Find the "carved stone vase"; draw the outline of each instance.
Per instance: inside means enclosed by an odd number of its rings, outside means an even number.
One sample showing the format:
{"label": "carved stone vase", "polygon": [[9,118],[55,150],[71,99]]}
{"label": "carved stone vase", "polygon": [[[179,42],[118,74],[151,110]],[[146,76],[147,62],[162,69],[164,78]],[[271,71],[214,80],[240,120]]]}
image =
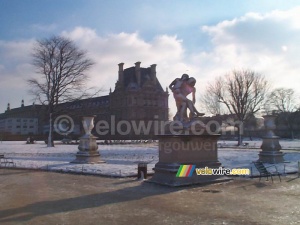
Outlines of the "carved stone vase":
{"label": "carved stone vase", "polygon": [[84,116],[82,122],[85,133],[80,139],[80,140],[78,148],[79,150],[76,155],[76,159],[71,163],[87,164],[92,163],[104,163],[104,161],[102,161],[100,157],[100,153],[96,150],[98,150],[98,146],[96,142],[97,136],[96,138],[93,134],[92,136],[92,130],[94,127],[94,117],[96,116]]}
{"label": "carved stone vase", "polygon": [[82,122],[85,133],[85,136],[92,136],[91,132],[94,127],[94,116],[84,116]]}

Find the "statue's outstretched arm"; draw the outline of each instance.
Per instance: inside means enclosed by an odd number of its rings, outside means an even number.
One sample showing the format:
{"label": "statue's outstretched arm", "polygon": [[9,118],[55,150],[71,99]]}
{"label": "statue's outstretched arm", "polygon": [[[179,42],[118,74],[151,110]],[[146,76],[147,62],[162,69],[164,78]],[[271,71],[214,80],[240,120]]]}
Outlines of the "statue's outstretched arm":
{"label": "statue's outstretched arm", "polygon": [[170,89],[173,90],[173,86],[176,84],[177,80],[176,78],[169,86]]}

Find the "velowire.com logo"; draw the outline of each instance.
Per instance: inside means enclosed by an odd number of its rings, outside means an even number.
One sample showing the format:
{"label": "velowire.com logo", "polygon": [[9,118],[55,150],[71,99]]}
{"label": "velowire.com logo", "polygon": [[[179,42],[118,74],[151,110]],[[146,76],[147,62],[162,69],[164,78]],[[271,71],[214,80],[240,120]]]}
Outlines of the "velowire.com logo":
{"label": "velowire.com logo", "polygon": [[194,165],[181,165],[178,170],[176,176],[177,177],[190,177],[193,175],[194,171],[196,171],[196,175],[227,175],[225,176],[234,175],[251,175],[251,173],[250,169],[246,168],[232,168],[234,169],[220,167],[218,168],[211,168],[207,167],[203,168],[196,168],[196,166]]}

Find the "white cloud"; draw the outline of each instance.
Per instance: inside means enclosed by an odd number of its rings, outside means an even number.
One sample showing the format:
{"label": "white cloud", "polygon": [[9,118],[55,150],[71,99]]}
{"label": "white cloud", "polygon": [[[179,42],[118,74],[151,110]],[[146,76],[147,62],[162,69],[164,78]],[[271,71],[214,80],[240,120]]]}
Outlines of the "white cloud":
{"label": "white cloud", "polygon": [[34,31],[41,32],[49,32],[54,31],[57,27],[57,25],[55,24],[38,24],[40,23],[31,25],[31,29]]}
{"label": "white cloud", "polygon": [[34,40],[30,39],[29,40],[17,41],[4,41],[0,40],[0,46],[1,54],[0,52],[1,60],[1,64],[3,64],[6,66],[11,64],[15,65],[26,62],[26,63],[30,62],[30,58],[28,57],[31,53],[34,42]]}
{"label": "white cloud", "polygon": [[[70,31],[60,33],[74,40],[80,48],[87,50],[88,54],[96,63],[94,67],[89,72],[91,78],[89,83],[94,86],[103,87],[108,91],[102,94],[107,94],[110,87],[113,89],[117,79],[118,69],[117,63],[125,62],[124,69],[133,66],[135,62],[140,61],[142,67],[147,67],[153,64],[157,64],[157,75],[164,89],[175,78],[186,72],[197,79],[197,90],[203,90],[207,82],[213,80],[216,76],[223,75],[233,69],[246,68],[252,69],[263,74],[277,87],[288,87],[297,90],[300,83],[299,73],[300,69],[300,47],[299,43],[300,37],[300,7],[285,11],[274,11],[266,14],[250,13],[232,20],[222,21],[215,25],[201,27],[201,32],[207,34],[212,44],[210,50],[194,53],[187,55],[184,45],[188,40],[181,40],[176,36],[161,34],[150,40],[143,39],[138,32],[130,33],[117,33],[100,36],[96,31],[87,27],[77,27]],[[24,84],[24,78],[32,77],[34,70],[30,64],[30,54],[34,41],[30,39],[18,42],[0,41],[0,73],[1,79],[0,88],[1,104],[0,108],[5,109],[8,99],[15,99],[17,107],[21,99],[29,88]],[[175,102],[170,94],[169,104],[174,110]],[[27,97],[25,102],[29,102],[30,97]]]}
{"label": "white cloud", "polygon": [[1,78],[0,87],[0,97],[1,95],[0,104],[0,112],[2,113],[6,108],[7,103],[10,102],[12,108],[20,106],[23,97],[27,102],[31,102],[31,98],[27,93],[29,88],[26,83],[26,79],[27,79],[32,75],[34,70],[30,63],[30,54],[33,46],[34,40],[24,40],[22,41],[0,41],[0,80]]}
{"label": "white cloud", "polygon": [[124,68],[132,67],[136,61],[142,62],[141,67],[148,67],[152,64],[157,64],[157,73],[163,87],[166,87],[170,81],[175,76],[179,76],[192,66],[184,62],[184,49],[182,45],[182,41],[178,40],[176,36],[159,35],[152,40],[148,42],[142,39],[137,32],[133,33],[126,33],[112,34],[105,36],[98,36],[95,31],[87,28],[78,27],[70,32],[64,32],[63,35],[71,38],[82,48],[87,50],[88,54],[96,63],[95,67],[90,71],[91,77],[91,83],[105,86],[107,90],[111,87],[113,88],[117,78],[118,68],[117,64],[121,62],[125,63]]}
{"label": "white cloud", "polygon": [[281,46],[282,51],[287,52],[285,51],[289,51],[288,50],[287,46],[283,45],[284,46]]}
{"label": "white cloud", "polygon": [[[133,67],[135,62],[140,61],[142,67],[148,67],[152,64],[157,64],[157,76],[164,90],[174,78],[180,76],[188,70],[191,72],[195,70],[194,66],[185,62],[185,52],[182,43],[176,36],[159,35],[149,41],[146,41],[141,38],[137,32],[133,33],[126,33],[112,34],[105,36],[98,36],[94,30],[88,28],[78,27],[70,32],[63,32],[63,35],[71,38],[82,48],[87,50],[88,54],[96,63],[96,64],[90,72],[90,84],[96,85],[99,87],[103,87],[108,92],[110,86],[113,90],[118,76],[118,65],[121,61],[125,63],[124,68]],[[175,104],[171,96],[170,99],[170,106],[174,112]]]}
{"label": "white cloud", "polygon": [[[133,33],[126,33],[112,34],[104,36],[98,36],[95,30],[88,28],[78,27],[69,32],[63,31],[62,35],[69,37],[75,41],[79,48],[86,50],[89,57],[93,59],[96,63],[94,67],[88,72],[90,76],[89,85],[100,88],[102,87],[107,91],[102,93],[107,95],[110,86],[113,90],[118,76],[118,68],[117,64],[121,62],[125,63],[124,68],[132,67],[136,61],[142,62],[141,67],[148,67],[152,64],[157,64],[157,75],[164,89],[168,85],[170,81],[179,76],[187,70],[192,71],[194,67],[184,62],[184,49],[182,45],[182,41],[175,36],[160,35],[155,37],[150,41],[146,41],[141,38],[137,32]],[[5,63],[3,63],[1,75],[3,79],[0,85],[1,92],[7,92],[9,96],[13,95],[18,97],[15,104],[11,102],[12,107],[19,104],[19,100],[29,87],[25,85],[25,80],[34,75],[34,68],[29,64],[31,59],[30,54],[34,42],[30,40],[21,42],[0,42],[0,46],[3,50],[3,54],[0,54],[0,58],[5,58]],[[11,86],[10,90],[14,89],[14,93],[6,89],[7,85]],[[7,97],[4,101],[10,101],[11,97]],[[8,67],[9,61],[14,66]]]}
{"label": "white cloud", "polygon": [[212,80],[214,76],[223,74],[235,68],[247,68],[252,69],[265,75],[269,80],[273,82],[274,87],[288,87],[297,89],[300,83],[300,76],[298,75],[300,70],[300,58],[299,54],[300,48],[299,42],[300,36],[300,7],[285,11],[275,11],[265,14],[249,13],[242,17],[227,21],[223,21],[213,26],[206,26],[202,27],[202,31],[210,35],[213,47],[209,52],[196,53],[193,57],[193,63],[199,62],[199,65],[209,77],[207,80]]}

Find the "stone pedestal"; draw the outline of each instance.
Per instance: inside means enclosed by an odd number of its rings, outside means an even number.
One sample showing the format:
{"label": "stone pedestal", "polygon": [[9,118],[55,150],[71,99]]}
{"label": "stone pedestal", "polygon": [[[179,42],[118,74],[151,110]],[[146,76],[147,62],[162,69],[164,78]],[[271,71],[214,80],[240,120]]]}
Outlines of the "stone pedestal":
{"label": "stone pedestal", "polygon": [[100,155],[98,151],[98,146],[96,142],[97,137],[94,136],[90,133],[94,126],[93,123],[94,116],[89,116],[91,117],[84,117],[83,120],[83,126],[85,130],[86,134],[80,138],[80,142],[78,148],[79,150],[76,155],[76,159],[70,163],[86,164],[99,163],[105,163],[105,162],[101,160]]}
{"label": "stone pedestal", "polygon": [[196,184],[208,183],[216,181],[221,176],[207,175],[197,175],[195,171],[191,177],[176,177],[180,165],[195,165],[196,168],[203,168],[207,167],[212,168],[218,168],[222,165],[218,160],[217,142],[219,135],[174,135],[171,134],[167,135],[162,135],[158,136],[159,140],[159,162],[155,166],[154,170],[155,172],[153,177],[148,181],[164,185],[173,186],[182,186]]}
{"label": "stone pedestal", "polygon": [[284,161],[283,154],[280,150],[281,150],[281,146],[279,142],[279,137],[274,134],[274,131],[276,127],[275,122],[276,115],[267,115],[262,117],[264,117],[264,123],[266,131],[266,133],[264,137],[263,138],[263,142],[261,146],[262,151],[259,154],[259,160],[257,161],[260,161],[268,163],[279,163]]}

